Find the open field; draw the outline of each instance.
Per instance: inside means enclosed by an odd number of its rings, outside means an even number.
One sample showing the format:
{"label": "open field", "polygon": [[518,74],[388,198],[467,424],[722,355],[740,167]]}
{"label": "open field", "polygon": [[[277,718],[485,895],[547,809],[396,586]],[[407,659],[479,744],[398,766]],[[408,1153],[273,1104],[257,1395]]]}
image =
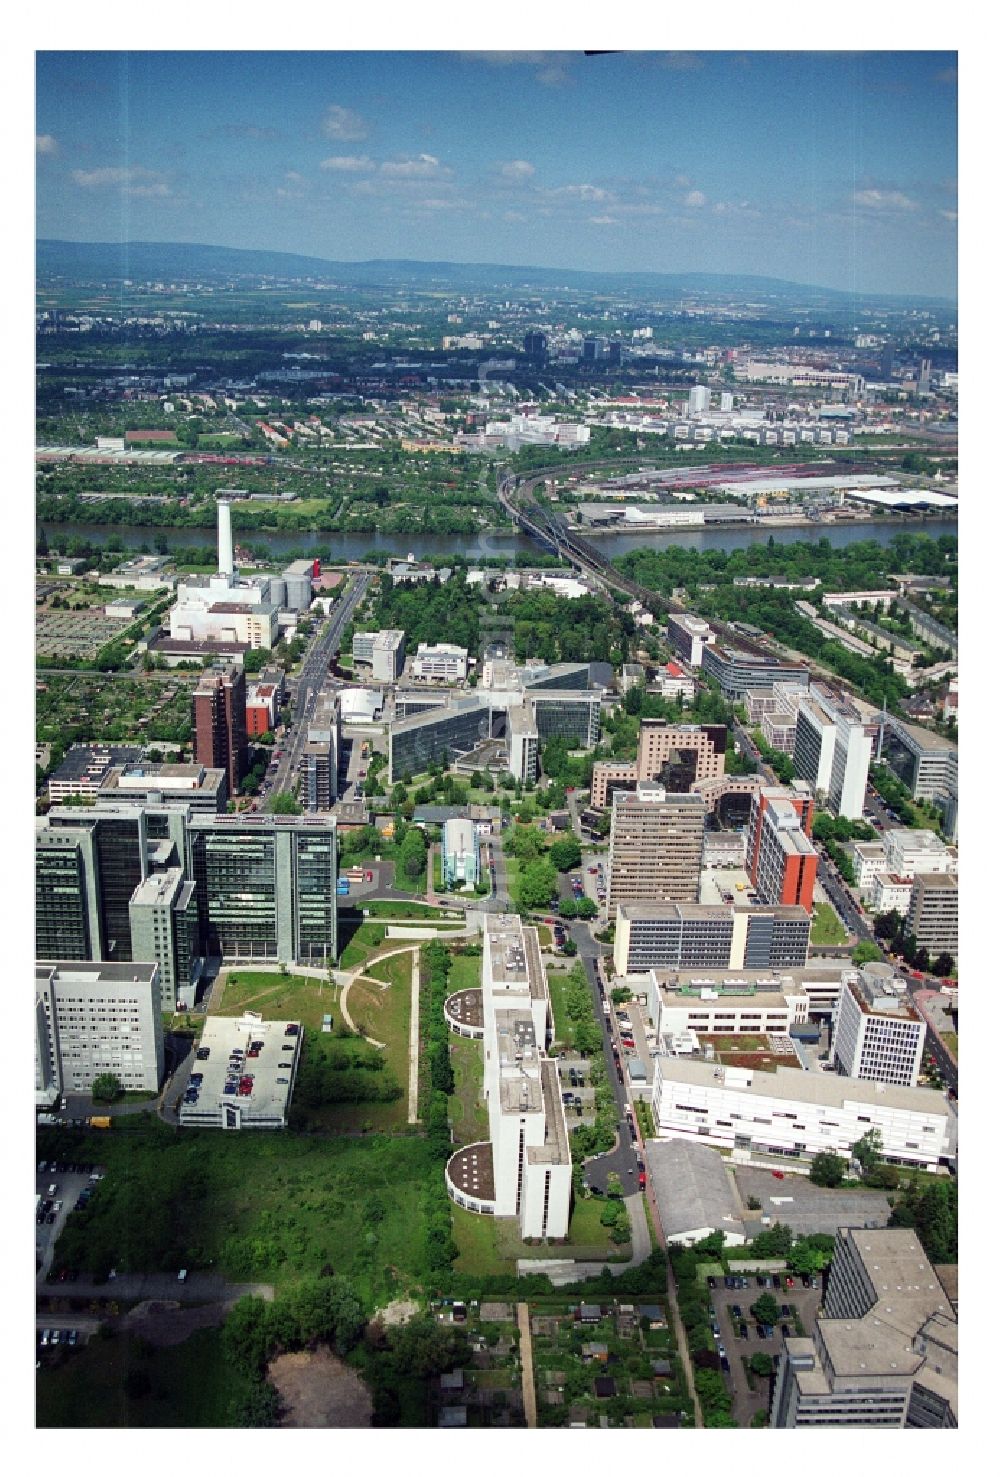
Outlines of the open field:
{"label": "open field", "polygon": [[554,1245],[527,1246],[519,1238],[516,1219],[475,1215],[452,1204],[453,1237],[461,1252],[454,1265],[456,1271],[477,1275],[500,1274],[513,1271],[516,1260],[521,1258],[550,1259],[568,1255],[583,1259],[628,1258],[629,1247],[616,1247],[610,1240],[607,1228],[600,1224],[602,1202],[576,1197],[573,1204],[567,1246]]}
{"label": "open field", "polygon": [[547,972],[550,996],[552,1007],[554,1032],[552,1046],[553,1050],[566,1048],[572,1045],[572,1025],[565,1005],[565,991],[570,972],[551,968]]}
{"label": "open field", "polygon": [[827,903],[819,903],[815,910],[815,917],[811,929],[810,942],[815,946],[844,944],[848,941],[848,936],[833,907]]}
{"label": "open field", "polygon": [[489,1138],[488,1112],[482,1094],[483,1070],[483,1049],[481,1041],[467,1039],[454,1036],[451,1041],[451,1063],[455,1078],[455,1091],[449,1102],[449,1121],[458,1144],[481,1142]]}
{"label": "open field", "polygon": [[324,1014],[334,1013],[337,988],[324,980],[235,968],[229,972],[218,1014],[236,1015],[247,1009],[258,1013],[268,1020],[296,1020],[319,1029]]}
{"label": "open field", "polygon": [[58,1367],[46,1367],[37,1373],[37,1425],[41,1428],[139,1427],[198,1428],[230,1426],[229,1404],[250,1390],[250,1382],[223,1354],[220,1333],[215,1328],[198,1331],[180,1345],[158,1348],[124,1335],[96,1338],[70,1352]]}

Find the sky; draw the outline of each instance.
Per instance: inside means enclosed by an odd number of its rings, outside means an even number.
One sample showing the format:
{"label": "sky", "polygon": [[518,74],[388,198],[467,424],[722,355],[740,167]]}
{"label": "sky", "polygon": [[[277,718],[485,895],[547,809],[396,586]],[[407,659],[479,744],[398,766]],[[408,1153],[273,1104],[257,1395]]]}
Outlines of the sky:
{"label": "sky", "polygon": [[587,57],[576,52],[39,52],[36,57],[36,224],[38,236],[93,241],[160,240],[289,251],[331,259],[410,258],[631,271],[754,273],[847,290],[956,296],[957,178],[957,57],[955,52],[625,52]]}

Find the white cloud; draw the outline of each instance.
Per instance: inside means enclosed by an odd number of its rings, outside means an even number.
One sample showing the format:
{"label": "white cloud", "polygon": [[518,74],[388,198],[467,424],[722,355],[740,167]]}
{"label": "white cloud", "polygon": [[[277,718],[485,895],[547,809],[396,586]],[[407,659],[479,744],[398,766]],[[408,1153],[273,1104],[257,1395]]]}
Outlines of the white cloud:
{"label": "white cloud", "polygon": [[571,80],[568,72],[564,67],[557,65],[552,65],[540,69],[536,74],[536,80],[544,86],[553,87],[562,86]]}
{"label": "white cloud", "polygon": [[421,154],[415,157],[384,161],[380,167],[380,172],[385,176],[392,178],[432,178],[450,176],[451,170],[436,157],[428,154]]}
{"label": "white cloud", "polygon": [[369,131],[368,126],[360,115],[351,109],[338,105],[331,105],[324,116],[322,127],[325,134],[329,137],[344,141],[357,141],[367,138]]}
{"label": "white cloud", "polygon": [[683,203],[686,207],[703,207],[707,202],[707,198],[704,193],[698,190],[691,190],[685,195]]}
{"label": "white cloud", "polygon": [[510,181],[521,181],[531,178],[535,173],[535,167],[529,161],[517,159],[500,164],[500,173],[503,178]]}
{"label": "white cloud", "polygon": [[958,219],[958,214],[956,211],[947,209],[941,209],[938,213],[946,220],[952,223],[956,223]]}
{"label": "white cloud", "polygon": [[85,189],[119,188],[129,195],[140,198],[162,198],[170,195],[170,188],[157,172],[137,166],[127,168],[103,167],[91,171],[73,170],[71,177],[78,186]]}
{"label": "white cloud", "polygon": [[320,168],[334,172],[351,173],[366,172],[375,168],[375,161],[365,154],[361,156],[332,156],[320,161]]}
{"label": "white cloud", "polygon": [[54,136],[47,134],[36,135],[36,153],[40,154],[49,155],[57,153],[59,147],[57,141]]}
{"label": "white cloud", "polygon": [[916,202],[899,190],[884,190],[869,188],[854,191],[854,203],[866,208],[877,209],[915,210],[919,208]]}
{"label": "white cloud", "polygon": [[608,191],[587,183],[560,186],[552,190],[551,195],[558,197],[565,197],[594,202],[606,201],[612,198]]}
{"label": "white cloud", "polygon": [[588,218],[589,223],[601,226],[613,226],[620,223],[614,218],[607,215],[593,216]]}

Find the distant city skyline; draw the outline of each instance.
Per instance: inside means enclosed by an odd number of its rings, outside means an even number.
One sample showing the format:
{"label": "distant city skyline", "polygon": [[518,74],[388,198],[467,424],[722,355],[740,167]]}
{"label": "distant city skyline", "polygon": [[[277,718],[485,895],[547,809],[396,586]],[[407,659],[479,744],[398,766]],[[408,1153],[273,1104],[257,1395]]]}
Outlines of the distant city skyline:
{"label": "distant city skyline", "polygon": [[588,270],[759,274],[845,290],[956,296],[957,178],[957,65],[955,52],[630,52],[587,57],[579,52],[286,52],[39,52],[37,58],[37,231],[40,236],[86,241],[184,241],[301,253],[331,259],[405,258],[532,265]]}

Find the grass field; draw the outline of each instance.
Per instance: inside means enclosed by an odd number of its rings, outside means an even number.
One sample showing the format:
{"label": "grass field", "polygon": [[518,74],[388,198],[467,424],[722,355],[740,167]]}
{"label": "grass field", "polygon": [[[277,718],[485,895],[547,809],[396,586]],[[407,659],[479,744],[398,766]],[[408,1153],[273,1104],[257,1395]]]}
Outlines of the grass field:
{"label": "grass field", "polygon": [[247,1009],[260,1013],[266,1020],[291,1019],[319,1029],[324,1014],[334,1012],[337,989],[326,981],[237,968],[229,973],[218,1014],[237,1015]]}
{"label": "grass field", "polygon": [[455,1077],[455,1091],[449,1101],[449,1123],[453,1130],[458,1144],[481,1142],[489,1138],[488,1109],[482,1095],[483,1073],[483,1042],[455,1036],[452,1041],[452,1053],[451,1062]]}
{"label": "grass field", "polygon": [[569,972],[550,969],[547,972],[552,1009],[554,1034],[552,1050],[568,1048],[572,1043],[572,1024],[567,1013],[564,996]]}
{"label": "grass field", "polygon": [[343,949],[339,963],[341,969],[348,971],[364,964],[378,948],[383,945],[385,938],[385,926],[374,922],[364,922],[351,931],[349,940]]}
{"label": "grass field", "polygon": [[[180,1345],[164,1348],[142,1345],[124,1335],[95,1339],[71,1352],[61,1366],[41,1369],[36,1376],[37,1403],[36,1418],[38,1428],[199,1428],[229,1426],[229,1404],[249,1389],[249,1382],[223,1354],[219,1330],[200,1330]],[[126,1376],[133,1395],[126,1394]]]}
{"label": "grass field", "polygon": [[[425,1273],[425,1185],[442,1171],[422,1136],[335,1137],[282,1132],[226,1133],[209,1130],[176,1131],[155,1120],[101,1136],[100,1155],[108,1173],[86,1213],[87,1227],[77,1237],[81,1268],[105,1259],[120,1270],[213,1270],[233,1280],[262,1280],[282,1286],[321,1272],[326,1265],[351,1280],[368,1307],[417,1286]],[[83,1131],[44,1130],[37,1135],[39,1156],[71,1160],[94,1156],[94,1139]],[[66,1258],[67,1245],[56,1249],[57,1265]]]}
{"label": "grass field", "polygon": [[388,900],[374,900],[370,902],[362,901],[359,905],[370,918],[388,918],[395,921],[404,920],[417,920],[431,922],[448,921],[446,913],[441,909],[430,904],[413,901],[407,902]]}
{"label": "grass field", "polygon": [[941,1039],[955,1060],[958,1061],[958,1034],[954,1032],[940,1032]]}
{"label": "grass field", "polygon": [[482,954],[480,949],[474,954],[452,954],[447,993],[451,994],[462,990],[480,987],[482,976]]}
{"label": "grass field", "polygon": [[846,943],[848,936],[832,906],[827,903],[819,903],[816,908],[809,941],[814,945],[836,945]]}
{"label": "grass field", "polygon": [[[566,1253],[553,1246],[527,1246],[520,1240],[516,1219],[476,1215],[452,1204],[453,1237],[461,1252],[454,1265],[456,1271],[475,1275],[510,1273],[518,1259],[550,1259]],[[568,1248],[574,1257],[598,1260],[603,1258],[624,1259],[629,1255],[629,1246],[617,1247],[610,1241],[607,1228],[599,1224],[602,1202],[576,1197],[570,1221]]]}
{"label": "grass field", "polygon": [[408,1114],[409,1046],[411,954],[406,953],[372,966],[372,978],[387,980],[389,988],[383,989],[362,979],[351,985],[348,1007],[355,1024],[367,1035],[383,1043],[387,1067],[403,1090],[402,1096],[389,1103],[336,1104],[321,1110],[323,1126],[332,1130],[374,1129],[387,1131],[406,1127]]}

